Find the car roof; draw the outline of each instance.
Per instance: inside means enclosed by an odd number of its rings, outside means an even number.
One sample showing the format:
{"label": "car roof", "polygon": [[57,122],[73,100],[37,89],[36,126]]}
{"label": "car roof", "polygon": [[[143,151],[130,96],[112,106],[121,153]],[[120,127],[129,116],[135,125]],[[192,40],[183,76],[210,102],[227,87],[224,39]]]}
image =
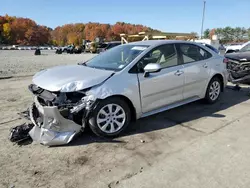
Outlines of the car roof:
{"label": "car roof", "polygon": [[107,42],[107,44],[112,44],[121,43],[121,41],[109,41],[111,42]]}
{"label": "car roof", "polygon": [[183,43],[198,44],[194,42],[185,41],[181,40],[145,40],[147,41],[142,41],[132,42],[128,44],[139,45],[145,45],[152,46],[156,46],[164,44],[179,43]]}

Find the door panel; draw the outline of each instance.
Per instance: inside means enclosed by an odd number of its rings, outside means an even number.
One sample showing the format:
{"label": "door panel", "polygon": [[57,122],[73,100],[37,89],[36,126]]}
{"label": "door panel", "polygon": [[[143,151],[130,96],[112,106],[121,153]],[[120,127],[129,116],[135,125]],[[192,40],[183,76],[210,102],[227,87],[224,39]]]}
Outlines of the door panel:
{"label": "door panel", "polygon": [[199,46],[194,44],[179,44],[177,48],[180,54],[181,59],[184,67],[185,76],[184,80],[184,84],[183,95],[184,99],[186,99],[194,97],[203,97],[202,94],[205,88],[209,78],[210,69],[209,60],[212,56],[211,54]]}
{"label": "door panel", "polygon": [[166,68],[157,73],[150,73],[149,77],[144,77],[143,73],[138,74],[140,86],[141,97],[142,109],[143,113],[168,105],[181,100],[183,99],[183,91],[184,77],[183,66],[181,65],[177,65],[177,66]]}
{"label": "door panel", "polygon": [[183,95],[184,99],[190,98],[196,96],[201,96],[205,88],[208,81],[209,75],[209,70],[210,70],[208,62],[205,59],[204,61],[200,61],[192,63],[186,64],[184,66],[185,77]]}

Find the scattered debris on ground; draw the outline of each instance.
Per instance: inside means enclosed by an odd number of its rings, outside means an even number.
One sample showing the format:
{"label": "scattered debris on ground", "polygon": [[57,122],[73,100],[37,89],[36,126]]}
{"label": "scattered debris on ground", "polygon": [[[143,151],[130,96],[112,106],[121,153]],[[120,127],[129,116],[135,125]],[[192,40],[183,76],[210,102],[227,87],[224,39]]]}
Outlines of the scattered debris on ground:
{"label": "scattered debris on ground", "polygon": [[31,123],[26,123],[19,125],[10,129],[9,141],[10,140],[12,142],[19,143],[24,141],[27,140],[31,139],[30,134],[29,136],[29,131],[32,129],[34,125]]}
{"label": "scattered debris on ground", "polygon": [[17,114],[24,118],[28,120],[30,120],[29,111],[29,109],[28,109],[24,111]]}
{"label": "scattered debris on ground", "polygon": [[236,91],[240,91],[241,89],[242,88],[238,85],[235,85],[232,89]]}

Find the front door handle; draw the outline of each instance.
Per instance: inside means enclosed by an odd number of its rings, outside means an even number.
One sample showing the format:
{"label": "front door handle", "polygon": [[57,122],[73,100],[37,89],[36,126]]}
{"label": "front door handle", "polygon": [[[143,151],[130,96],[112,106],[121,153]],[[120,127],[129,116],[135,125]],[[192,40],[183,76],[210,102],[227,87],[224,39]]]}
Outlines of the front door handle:
{"label": "front door handle", "polygon": [[208,68],[208,66],[206,62],[203,66],[204,68]]}
{"label": "front door handle", "polygon": [[183,74],[185,72],[183,71],[177,70],[175,73],[176,76],[179,76]]}

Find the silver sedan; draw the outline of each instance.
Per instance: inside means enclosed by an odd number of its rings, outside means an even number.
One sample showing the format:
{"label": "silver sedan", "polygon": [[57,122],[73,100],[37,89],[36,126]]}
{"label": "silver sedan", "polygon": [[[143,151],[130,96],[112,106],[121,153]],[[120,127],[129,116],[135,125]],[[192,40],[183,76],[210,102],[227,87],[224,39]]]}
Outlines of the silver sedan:
{"label": "silver sedan", "polygon": [[[116,136],[126,129],[131,121],[154,114],[201,99],[205,99],[209,103],[214,103],[219,99],[220,95],[227,83],[227,72],[223,57],[206,47],[200,44],[183,41],[153,40],[151,41],[141,41],[118,46],[103,53],[86,62],[76,65],[54,67],[43,71],[36,74],[33,79],[33,83],[29,88],[35,96],[34,103],[31,108],[31,118],[37,130],[33,130],[32,136],[39,141],[49,144],[53,139],[56,144],[68,143],[74,136],[88,124],[94,133],[100,136]],[[44,135],[44,130],[53,132],[53,136],[45,141],[40,136],[39,138],[33,135]],[[58,139],[61,133],[68,133],[67,138],[63,140]]]}

